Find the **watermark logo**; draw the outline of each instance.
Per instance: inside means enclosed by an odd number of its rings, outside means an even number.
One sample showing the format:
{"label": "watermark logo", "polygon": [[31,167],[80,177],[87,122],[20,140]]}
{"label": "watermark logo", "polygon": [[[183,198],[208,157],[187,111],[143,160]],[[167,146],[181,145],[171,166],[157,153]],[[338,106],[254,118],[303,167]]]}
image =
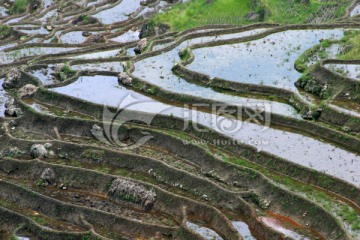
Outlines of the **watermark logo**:
{"label": "watermark logo", "polygon": [[154,118],[163,111],[170,107],[164,105],[164,108],[157,108],[158,112],[150,114],[140,114],[136,111],[150,107],[153,101],[149,101],[139,100],[129,94],[121,101],[116,111],[111,111],[107,105],[104,105],[103,110],[103,129],[96,127],[91,130],[92,133],[97,139],[106,144],[115,145],[125,150],[137,148],[143,145],[147,142],[153,137],[150,133],[145,131],[140,131],[143,136],[135,141],[128,142],[125,135],[124,137],[121,133],[121,129],[125,123],[130,122],[134,122],[150,126]]}
{"label": "watermark logo", "polygon": [[[150,126],[156,116],[161,115],[173,116],[183,120],[183,132],[190,129],[191,131],[204,132],[215,131],[234,139],[230,144],[244,144],[244,140],[240,139],[241,130],[246,123],[255,123],[262,132],[270,127],[270,118],[271,106],[268,104],[253,104],[247,103],[246,105],[232,104],[186,104],[182,107],[177,107],[150,100],[140,100],[129,94],[123,98],[116,111],[112,110],[106,105],[104,105],[103,112],[103,129],[95,125],[91,131],[97,139],[106,144],[115,145],[123,149],[132,149],[137,148],[147,143],[153,137],[148,131],[141,131],[141,134],[137,134],[136,139],[126,137],[125,131],[122,131],[124,124],[129,122],[138,123],[143,125]],[[225,143],[215,140],[210,144],[217,145],[222,145]],[[254,145],[259,145],[258,142]]]}

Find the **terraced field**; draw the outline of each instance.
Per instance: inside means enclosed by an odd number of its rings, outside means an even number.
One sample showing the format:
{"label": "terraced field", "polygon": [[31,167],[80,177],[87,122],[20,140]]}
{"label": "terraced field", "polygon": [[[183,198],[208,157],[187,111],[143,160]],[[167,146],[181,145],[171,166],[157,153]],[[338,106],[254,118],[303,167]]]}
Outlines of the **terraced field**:
{"label": "terraced field", "polygon": [[[360,1],[235,1],[111,0],[57,1],[56,0],[0,1],[0,239],[140,239],[360,239]],[[241,7],[239,17],[229,8],[228,19],[222,4]]]}

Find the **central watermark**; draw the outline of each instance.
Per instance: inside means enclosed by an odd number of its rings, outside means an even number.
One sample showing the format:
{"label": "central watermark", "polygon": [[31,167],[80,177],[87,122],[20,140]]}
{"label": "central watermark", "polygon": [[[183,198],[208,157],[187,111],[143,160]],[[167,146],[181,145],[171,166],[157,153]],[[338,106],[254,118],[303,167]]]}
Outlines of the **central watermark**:
{"label": "central watermark", "polygon": [[227,140],[214,139],[211,141],[202,141],[198,142],[184,141],[184,144],[211,144],[219,146],[224,145],[231,145],[248,144],[257,146],[262,145],[268,145],[267,139],[257,139],[243,140],[247,133],[243,126],[249,123],[260,132],[268,129],[271,122],[271,104],[259,102],[253,103],[249,102],[243,103],[220,103],[206,104],[202,103],[186,104],[180,107],[165,104],[149,99],[138,99],[129,94],[123,98],[116,110],[105,105],[103,108],[103,129],[95,125],[91,131],[96,138],[102,142],[107,144],[111,144],[124,149],[132,149],[140,147],[154,137],[148,131],[141,131],[142,136],[138,136],[130,140],[121,131],[123,125],[130,122],[150,126],[154,123],[154,119],[163,116],[168,116],[160,121],[170,121],[174,118],[177,119],[176,124],[185,132],[195,132],[203,133],[215,131],[230,138]]}

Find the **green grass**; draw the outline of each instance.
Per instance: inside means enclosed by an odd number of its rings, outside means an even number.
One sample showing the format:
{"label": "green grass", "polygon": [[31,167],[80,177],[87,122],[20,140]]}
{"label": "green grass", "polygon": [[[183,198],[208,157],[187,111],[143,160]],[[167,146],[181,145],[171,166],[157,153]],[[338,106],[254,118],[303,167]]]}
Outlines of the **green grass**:
{"label": "green grass", "polygon": [[157,24],[162,23],[169,24],[172,31],[180,31],[195,27],[211,24],[229,24],[240,25],[252,23],[245,18],[246,14],[253,11],[259,14],[265,14],[263,18],[260,16],[260,21],[275,23],[289,24],[306,23],[317,16],[323,13],[322,8],[337,6],[336,10],[329,9],[324,12],[333,18],[337,18],[343,16],[347,7],[351,4],[352,0],[327,0],[323,1],[317,0],[310,0],[309,3],[303,3],[299,0],[191,0],[184,4],[175,5],[170,11],[156,15],[151,21]]}
{"label": "green grass", "polygon": [[170,25],[172,30],[176,30],[179,31],[202,25],[227,23],[232,24],[240,24],[244,23],[245,19],[245,15],[250,11],[250,7],[249,0],[215,0],[211,1],[207,0],[191,0],[188,2],[183,4],[179,4],[173,7],[170,11],[157,15],[153,20],[157,23],[161,22],[166,23]]}
{"label": "green grass", "polygon": [[343,40],[343,44],[345,49],[346,49],[345,53],[338,55],[338,58],[342,60],[359,60],[360,58],[360,31],[346,31]]}
{"label": "green grass", "polygon": [[323,3],[316,1],[312,1],[308,4],[300,3],[296,1],[282,0],[262,0],[263,3],[266,9],[268,9],[269,13],[267,18],[267,22],[278,23],[289,23],[287,24],[303,23],[307,21],[311,15],[315,14],[319,8]]}
{"label": "green grass", "polygon": [[11,33],[12,28],[10,26],[4,25],[0,25],[0,38],[4,38],[8,37]]}
{"label": "green grass", "polygon": [[23,13],[25,12],[27,7],[29,4],[29,0],[15,0],[14,4],[9,8],[9,14],[18,14]]}

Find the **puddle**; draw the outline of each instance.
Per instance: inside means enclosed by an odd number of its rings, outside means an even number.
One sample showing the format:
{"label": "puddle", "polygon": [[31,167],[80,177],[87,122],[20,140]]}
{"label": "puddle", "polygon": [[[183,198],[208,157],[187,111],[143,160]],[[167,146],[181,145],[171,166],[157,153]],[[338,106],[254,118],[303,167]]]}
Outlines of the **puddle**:
{"label": "puddle", "polygon": [[255,240],[257,239],[253,237],[250,231],[249,226],[245,223],[241,221],[232,221],[233,226],[234,226],[239,233],[240,233],[244,240]]}
{"label": "puddle", "polygon": [[106,10],[100,12],[92,16],[97,18],[104,24],[111,24],[117,22],[123,21],[128,19],[128,15],[129,15],[136,11],[140,6],[140,0],[123,0],[117,5],[116,6]]}
{"label": "puddle", "polygon": [[[360,156],[346,151],[333,145],[327,143],[313,138],[294,133],[255,124],[251,122],[243,122],[222,116],[216,116],[210,113],[196,111],[196,107],[192,112],[187,108],[177,107],[156,101],[151,98],[118,85],[117,77],[109,76],[83,76],[73,83],[63,87],[51,89],[53,91],[71,96],[98,104],[124,108],[157,114],[170,115],[202,124],[216,131],[231,137],[235,141],[231,142],[220,142],[215,139],[210,143],[218,146],[227,145],[236,145],[241,142],[251,145],[259,149],[259,151],[265,151],[276,155],[298,164],[329,174],[354,184],[360,187],[360,172],[353,169],[360,169]],[[250,116],[243,116],[245,120]],[[183,129],[187,128],[186,122]],[[192,144],[199,144],[195,142]]]}
{"label": "puddle", "polygon": [[187,221],[186,223],[187,227],[196,232],[206,239],[217,240],[223,240],[216,232],[211,229],[201,226],[198,225],[194,223]]}
{"label": "puddle", "polygon": [[294,62],[302,53],[316,44],[318,44],[320,39],[341,39],[343,36],[343,30],[291,30],[273,34],[261,39],[245,43],[232,44],[207,48],[195,49],[193,52],[195,56],[195,61],[187,67],[192,70],[210,75],[212,77],[218,77],[233,81],[245,83],[257,84],[289,89],[298,92],[294,84],[297,79],[302,75],[294,69]]}
{"label": "puddle", "polygon": [[122,72],[124,69],[121,63],[122,62],[101,62],[97,63],[89,63],[85,64],[71,65],[71,68],[75,70],[82,70],[80,71],[86,70],[103,71]]}
{"label": "puddle", "polygon": [[346,77],[358,80],[360,80],[360,65],[358,64],[326,64],[325,67],[330,70],[340,75],[342,75]]}
{"label": "puddle", "polygon": [[126,43],[124,42],[129,42],[139,40],[139,35],[140,31],[138,30],[132,31],[134,30],[130,30],[125,33],[115,38],[110,39],[117,42]]}
{"label": "puddle", "polygon": [[274,218],[266,217],[260,217],[261,221],[268,226],[282,233],[287,237],[294,239],[301,240],[308,240],[310,239],[297,233],[291,230],[284,227],[280,221]]}
{"label": "puddle", "polygon": [[351,17],[355,16],[360,15],[360,4],[358,4],[350,13],[350,15]]}

